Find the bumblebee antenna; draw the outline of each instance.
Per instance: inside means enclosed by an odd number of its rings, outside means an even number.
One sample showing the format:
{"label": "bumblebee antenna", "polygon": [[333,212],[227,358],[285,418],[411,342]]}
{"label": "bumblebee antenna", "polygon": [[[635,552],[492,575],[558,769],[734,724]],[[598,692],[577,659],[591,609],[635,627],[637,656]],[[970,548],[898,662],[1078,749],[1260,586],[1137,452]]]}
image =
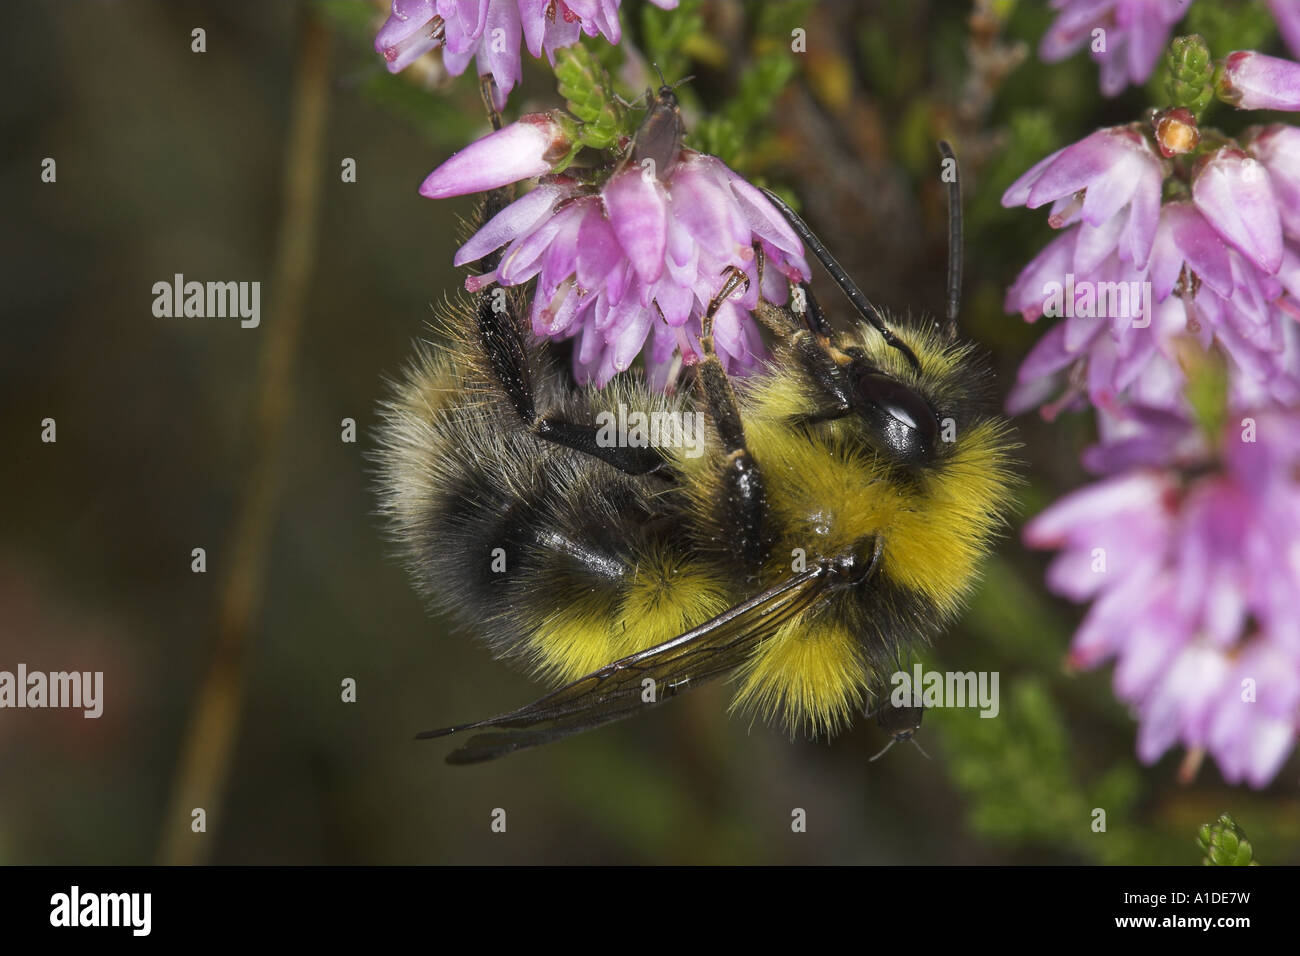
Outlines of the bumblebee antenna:
{"label": "bumblebee antenna", "polygon": [[912,350],[890,330],[880,309],[866,297],[800,216],[783,200],[771,190],[763,188],[763,192],[782,214],[802,241],[812,252],[840,288],[862,318],[882,335],[887,344],[901,352],[916,371],[920,372],[920,364]]}
{"label": "bumblebee antenna", "polygon": [[919,742],[916,741],[915,737],[911,737],[910,740],[922,755],[928,760],[932,759],[928,753],[920,746]]}
{"label": "bumblebee antenna", "polygon": [[940,141],[938,146],[943,159],[941,177],[947,185],[948,201],[948,246],[946,319],[949,336],[955,336],[960,306],[964,251],[961,189],[957,159],[948,141]]}
{"label": "bumblebee antenna", "polygon": [[870,758],[868,762],[874,762],[881,757],[893,746],[896,741],[891,738],[884,748]]}

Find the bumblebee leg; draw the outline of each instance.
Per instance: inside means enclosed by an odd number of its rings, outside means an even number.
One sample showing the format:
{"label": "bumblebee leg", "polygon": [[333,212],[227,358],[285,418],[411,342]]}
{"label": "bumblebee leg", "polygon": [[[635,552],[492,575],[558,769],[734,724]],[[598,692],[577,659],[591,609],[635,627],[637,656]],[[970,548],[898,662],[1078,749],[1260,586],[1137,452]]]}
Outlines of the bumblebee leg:
{"label": "bumblebee leg", "polygon": [[726,495],[724,503],[728,524],[738,530],[737,545],[743,560],[752,571],[758,571],[768,555],[769,543],[766,533],[767,501],[759,465],[746,446],[743,426],[734,392],[716,353],[712,332],[713,319],[718,309],[735,291],[748,283],[748,276],[733,267],[726,272],[728,279],[711,301],[701,321],[700,345],[705,356],[696,368],[704,399],[726,453]]}
{"label": "bumblebee leg", "polygon": [[647,474],[663,466],[666,462],[656,449],[649,447],[608,447],[599,443],[599,427],[570,422],[557,415],[538,413],[525,344],[512,308],[499,306],[507,299],[489,294],[492,290],[481,294],[477,312],[479,341],[494,377],[526,429],[539,439],[559,444],[599,459],[628,474],[637,475]]}
{"label": "bumblebee leg", "polygon": [[755,313],[768,329],[781,338],[788,338],[800,330],[806,329],[824,340],[829,340],[832,330],[808,282],[791,283],[791,306],[780,307],[764,299],[761,294],[766,263],[765,252],[760,244],[754,244],[757,277],[760,293]]}
{"label": "bumblebee leg", "polygon": [[[477,209],[471,223],[472,227],[476,230],[488,222],[511,203],[514,197],[513,186],[503,186],[487,192]],[[480,76],[480,93],[488,119],[493,131],[500,131],[503,127],[502,118],[494,103],[496,87],[495,81],[491,74]],[[478,262],[478,268],[483,272],[489,272],[497,268],[503,251],[499,249],[489,253]]]}
{"label": "bumblebee leg", "polygon": [[[852,409],[851,385],[845,371],[849,360],[847,355],[833,351],[830,340],[832,330],[808,283],[791,284],[791,307],[779,307],[760,296],[753,314],[772,332],[788,344],[795,358],[825,393],[828,401],[808,416],[807,421],[824,421],[847,415]],[[759,287],[761,291],[765,266],[765,256],[760,245],[754,247]]]}
{"label": "bumblebee leg", "polygon": [[[558,415],[538,414],[525,344],[517,317],[518,304],[510,294],[498,286],[481,292],[476,316],[480,344],[494,377],[526,429],[539,439],[555,443],[595,457],[628,474],[639,475],[649,473],[664,465],[664,459],[652,448],[630,447],[603,447],[598,441],[599,428],[566,421]],[[512,190],[504,187],[488,192],[475,219],[480,226],[512,202]],[[502,128],[501,117],[494,104],[495,82],[489,74],[480,78],[480,91],[490,124],[495,131]],[[484,273],[496,269],[502,253],[497,250],[480,259],[478,266]]]}

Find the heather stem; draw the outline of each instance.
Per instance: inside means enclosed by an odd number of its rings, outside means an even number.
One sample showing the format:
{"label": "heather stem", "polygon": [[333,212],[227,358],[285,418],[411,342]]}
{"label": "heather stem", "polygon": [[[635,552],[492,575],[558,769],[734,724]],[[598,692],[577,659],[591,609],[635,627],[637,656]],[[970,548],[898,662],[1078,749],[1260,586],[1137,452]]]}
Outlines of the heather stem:
{"label": "heather stem", "polygon": [[[257,404],[254,411],[254,460],[241,493],[218,610],[217,635],[211,661],[185,736],[158,858],[167,865],[204,863],[211,854],[211,827],[216,824],[238,730],[249,637],[264,596],[267,546],[275,517],[282,436],[292,397],[291,387],[307,292],[315,258],[323,144],[329,96],[329,33],[307,6],[301,15],[284,170],[283,201],[271,286],[275,304],[261,360]],[[206,835],[191,832],[191,814],[195,808],[204,808],[209,829]]]}

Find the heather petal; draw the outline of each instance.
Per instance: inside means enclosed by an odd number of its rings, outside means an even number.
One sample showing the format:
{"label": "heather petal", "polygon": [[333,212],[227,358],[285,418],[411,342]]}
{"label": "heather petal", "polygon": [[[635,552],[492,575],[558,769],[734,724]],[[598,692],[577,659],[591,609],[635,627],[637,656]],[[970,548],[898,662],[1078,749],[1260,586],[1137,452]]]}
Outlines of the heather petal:
{"label": "heather petal", "polygon": [[696,300],[693,291],[688,287],[682,287],[671,281],[660,280],[653,296],[653,302],[657,304],[667,325],[674,327],[683,325],[689,317]]}
{"label": "heather petal", "polygon": [[[1169,5],[1161,3],[1140,2],[1133,4],[1121,4],[1120,23],[1126,28],[1127,46],[1127,63],[1129,78],[1134,83],[1143,83],[1149,78],[1162,53],[1169,35],[1168,16],[1162,8]],[[1177,10],[1174,20],[1181,16],[1183,10]]]}
{"label": "heather petal", "polygon": [[681,163],[674,173],[671,189],[673,198],[673,216],[692,238],[702,254],[724,255],[735,246],[737,237],[745,233],[746,229],[735,199],[729,190],[724,192],[720,185],[697,163]]}
{"label": "heather petal", "polygon": [[1237,51],[1225,58],[1220,87],[1220,97],[1240,109],[1296,111],[1300,109],[1300,63],[1249,51]]}
{"label": "heather petal", "polygon": [[1048,293],[1046,287],[1048,283],[1063,283],[1067,273],[1071,271],[1079,230],[1076,226],[1056,237],[1028,263],[1008,290],[1003,308],[1008,312],[1018,312],[1028,321],[1033,321],[1042,314]]}
{"label": "heather petal", "polygon": [[540,226],[511,246],[503,256],[498,269],[500,280],[504,285],[517,285],[527,281],[539,272],[543,263],[543,257],[552,242],[573,216],[580,212],[576,207],[570,206],[542,222]]}
{"label": "heather petal", "polygon": [[1017,373],[1018,382],[1026,382],[1052,375],[1065,368],[1078,359],[1078,354],[1064,349],[1065,327],[1061,324],[1057,324],[1047,331],[1033,347],[1023,361]]}
{"label": "heather petal", "polygon": [[1130,202],[1141,181],[1140,170],[1130,155],[1116,151],[1110,169],[1106,175],[1093,181],[1086,189],[1080,217],[1084,222],[1098,227],[1112,218]]}
{"label": "heather petal", "polygon": [[1125,219],[1120,216],[1113,216],[1097,227],[1084,222],[1080,227],[1074,255],[1073,271],[1079,276],[1090,274],[1100,266],[1115,250],[1125,226]]}
{"label": "heather petal", "polygon": [[[1084,189],[1101,180],[1117,159],[1116,143],[1108,130],[1099,130],[1062,151],[1058,160],[1045,170],[1030,190],[1026,202],[1027,208],[1034,209],[1065,195]],[[1131,184],[1120,183],[1114,184],[1119,188],[1131,188]]]}
{"label": "heather petal", "polygon": [[496,107],[503,110],[509,92],[521,78],[520,44],[521,34],[520,12],[516,0],[489,0],[484,27],[484,35],[479,52],[479,74],[491,74],[496,82]]}
{"label": "heather petal", "polygon": [[567,141],[560,126],[548,114],[530,114],[456,152],[430,174],[421,185],[419,192],[429,198],[442,198],[487,190],[548,173],[555,158],[566,151]]}
{"label": "heather petal", "polygon": [[376,35],[375,50],[385,58],[388,71],[392,73],[399,72],[416,59],[438,45],[442,24],[436,17],[433,0],[393,0],[389,17]]}
{"label": "heather petal", "polygon": [[1147,266],[1160,216],[1161,202],[1162,176],[1158,168],[1152,170],[1148,167],[1140,179],[1130,201],[1130,211],[1124,234],[1120,237],[1121,257],[1132,263],[1141,270]]}
{"label": "heather petal", "polygon": [[1192,186],[1193,199],[1197,207],[1219,234],[1267,273],[1276,273],[1281,264],[1282,250],[1281,225],[1267,170],[1256,160],[1233,150],[1221,150],[1219,154],[1200,171]]}
{"label": "heather petal", "polygon": [[1300,253],[1288,245],[1284,249],[1282,265],[1279,270],[1277,277],[1288,293],[1298,301],[1300,301]]}
{"label": "heather petal", "polygon": [[604,215],[602,205],[593,202],[582,221],[576,243],[577,249],[576,272],[579,284],[586,289],[597,289],[622,259],[622,253],[612,229]]}
{"label": "heather petal", "polygon": [[1043,36],[1039,48],[1039,56],[1044,62],[1053,63],[1066,58],[1081,48],[1088,41],[1092,29],[1107,15],[1115,0],[1084,0],[1066,5],[1058,3],[1057,7],[1066,7]]}
{"label": "heather petal", "polygon": [[1189,648],[1180,653],[1144,706],[1138,744],[1139,758],[1146,763],[1151,763],[1182,736],[1193,746],[1203,742],[1204,734],[1203,725],[1215,692],[1222,683],[1228,670],[1228,664],[1221,653],[1206,648]]}
{"label": "heather petal", "polygon": [[1300,4],[1292,0],[1269,0],[1269,4],[1272,11],[1280,32],[1294,56],[1300,59]]}
{"label": "heather petal", "polygon": [[446,22],[446,53],[462,55],[470,55],[477,51],[487,20],[491,0],[439,0],[439,11]]}
{"label": "heather petal", "polygon": [[1018,381],[1010,390],[1004,403],[1005,413],[1012,416],[1018,416],[1044,404],[1060,391],[1059,375],[1037,379]]}
{"label": "heather petal", "polygon": [[1277,124],[1264,129],[1252,142],[1251,151],[1267,170],[1277,206],[1285,231],[1293,237],[1300,238],[1300,127]]}
{"label": "heather petal", "polygon": [[542,57],[546,22],[546,10],[551,0],[517,0],[525,45],[531,56],[538,58]]}
{"label": "heather petal", "polygon": [[620,302],[612,306],[603,319],[603,324],[597,321],[597,327],[605,332],[605,339],[608,340],[615,336],[630,323],[637,314],[646,310],[638,295],[626,295]]}
{"label": "heather petal", "polygon": [[1024,539],[1031,547],[1052,548],[1064,543],[1076,528],[1086,528],[1100,517],[1126,513],[1137,517],[1147,514],[1159,515],[1161,501],[1168,489],[1167,481],[1158,473],[1141,472],[1131,475],[1105,480],[1068,495],[1041,513],[1025,527]]}
{"label": "heather petal", "polygon": [[490,252],[523,235],[533,228],[543,217],[548,215],[563,191],[557,186],[542,186],[511,204],[486,223],[457,253],[453,260],[456,267],[477,261]]}
{"label": "heather petal", "polygon": [[668,217],[668,232],[666,252],[666,267],[670,276],[674,282],[685,287],[692,287],[699,272],[700,248],[675,214]]}
{"label": "heather petal", "polygon": [[1153,252],[1151,263],[1151,279],[1156,299],[1163,300],[1176,284],[1185,262],[1200,279],[1221,295],[1230,295],[1233,288],[1232,271],[1227,249],[1215,231],[1195,207],[1185,202],[1173,202],[1163,208],[1156,243],[1157,251]]}
{"label": "heather petal", "polygon": [[579,252],[578,240],[583,221],[590,216],[579,210],[563,217],[561,227],[557,229],[543,257],[538,287],[538,291],[544,295],[549,295],[562,283],[574,276]]}
{"label": "heather petal", "polygon": [[643,283],[654,283],[663,271],[667,237],[667,209],[664,191],[653,177],[644,177],[638,169],[629,168],[613,176],[603,190],[606,211],[614,232]]}
{"label": "heather petal", "polygon": [[609,342],[612,348],[614,368],[621,372],[627,369],[640,351],[649,331],[652,319],[650,310],[642,308],[637,310],[617,333],[615,338]]}
{"label": "heather petal", "polygon": [[802,244],[786,220],[760,190],[726,170],[731,190],[739,201],[739,206],[747,223],[755,234],[789,255],[802,256]]}
{"label": "heather petal", "polygon": [[[570,281],[561,285],[554,296],[541,311],[534,316],[533,329],[539,335],[563,338],[586,302]],[[535,301],[545,301],[540,294],[535,297]]]}
{"label": "heather petal", "polygon": [[[1189,636],[1187,628],[1172,612],[1166,589],[1161,585],[1153,598],[1150,592],[1151,584],[1147,582],[1142,595],[1127,615],[1113,618],[1113,625],[1120,631],[1122,644],[1118,651],[1119,658],[1114,675],[1115,694],[1121,699],[1137,703],[1158,692],[1170,669],[1175,663]],[[1142,733],[1150,724],[1147,714],[1142,712],[1142,727],[1139,732],[1139,755],[1143,752]],[[1173,711],[1171,724],[1166,724],[1164,729],[1177,731],[1179,724],[1177,711]]]}
{"label": "heather petal", "polygon": [[1007,208],[1026,205],[1031,190],[1041,177],[1044,171],[1056,161],[1069,146],[1056,151],[1035,164],[1014,182],[1004,193],[1001,200],[1001,205]]}

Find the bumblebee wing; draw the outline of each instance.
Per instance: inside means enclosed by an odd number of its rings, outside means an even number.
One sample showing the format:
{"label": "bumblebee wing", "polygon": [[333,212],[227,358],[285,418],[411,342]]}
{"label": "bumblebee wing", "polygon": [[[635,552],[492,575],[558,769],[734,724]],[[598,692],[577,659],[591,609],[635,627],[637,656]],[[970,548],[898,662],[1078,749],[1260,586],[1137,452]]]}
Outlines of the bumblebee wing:
{"label": "bumblebee wing", "polygon": [[[505,728],[509,730],[476,735],[446,758],[448,763],[465,764],[487,761],[517,750],[531,748],[630,716],[669,699],[680,692],[725,675],[743,663],[757,646],[789,621],[818,602],[830,588],[831,570],[819,565],[789,579],[733,607],[697,627],[663,643],[611,663],[519,709],[484,720],[420,733],[418,738],[434,738],[472,729]],[[648,678],[654,681],[654,700],[645,702],[643,682]]]}

